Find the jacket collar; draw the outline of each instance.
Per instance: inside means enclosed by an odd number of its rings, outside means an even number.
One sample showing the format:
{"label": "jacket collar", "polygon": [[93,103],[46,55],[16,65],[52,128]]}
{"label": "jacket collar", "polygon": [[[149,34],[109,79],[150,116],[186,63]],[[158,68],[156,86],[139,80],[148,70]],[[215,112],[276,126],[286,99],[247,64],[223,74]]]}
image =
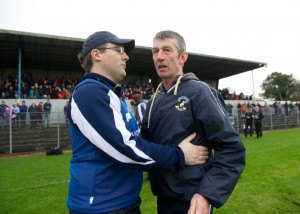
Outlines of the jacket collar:
{"label": "jacket collar", "polygon": [[84,79],[91,78],[97,80],[110,87],[113,92],[114,90],[114,94],[115,92],[120,98],[122,94],[122,86],[119,84],[114,82],[102,75],[95,73],[91,72],[84,74]]}

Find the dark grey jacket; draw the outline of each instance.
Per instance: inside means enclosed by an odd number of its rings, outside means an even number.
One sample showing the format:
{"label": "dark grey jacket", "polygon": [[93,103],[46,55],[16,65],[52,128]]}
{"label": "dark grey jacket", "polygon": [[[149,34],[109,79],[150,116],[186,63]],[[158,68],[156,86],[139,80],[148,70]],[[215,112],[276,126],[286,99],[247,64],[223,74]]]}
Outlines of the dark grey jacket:
{"label": "dark grey jacket", "polygon": [[[214,207],[219,207],[223,205],[230,195],[234,188],[245,166],[245,149],[240,137],[233,127],[226,113],[224,101],[218,91],[211,87],[207,84],[198,80],[194,74],[188,72],[180,81],[166,92],[162,86],[156,96],[152,96],[154,100],[150,115],[149,112],[152,100],[148,102],[146,114],[144,116],[141,131],[142,136],[150,141],[176,145],[193,132],[197,132],[197,135],[193,142],[195,144],[207,146],[210,152],[210,158],[207,164],[194,166],[187,166],[179,171],[173,172],[161,169],[156,169],[150,172],[150,176],[151,188],[154,194],[161,197],[175,198],[189,201],[195,193],[199,193],[210,201]],[[150,119],[148,124],[149,114]]]}

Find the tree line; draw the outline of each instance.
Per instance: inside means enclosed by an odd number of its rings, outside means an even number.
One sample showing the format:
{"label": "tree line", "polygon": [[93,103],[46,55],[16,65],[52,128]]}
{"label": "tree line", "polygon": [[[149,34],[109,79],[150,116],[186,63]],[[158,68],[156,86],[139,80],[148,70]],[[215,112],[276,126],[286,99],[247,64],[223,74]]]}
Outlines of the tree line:
{"label": "tree line", "polygon": [[284,100],[297,101],[299,101],[300,99],[300,80],[297,80],[291,73],[290,75],[279,73],[281,72],[274,72],[267,76],[267,78],[261,83],[261,88],[264,92],[258,95],[266,99]]}

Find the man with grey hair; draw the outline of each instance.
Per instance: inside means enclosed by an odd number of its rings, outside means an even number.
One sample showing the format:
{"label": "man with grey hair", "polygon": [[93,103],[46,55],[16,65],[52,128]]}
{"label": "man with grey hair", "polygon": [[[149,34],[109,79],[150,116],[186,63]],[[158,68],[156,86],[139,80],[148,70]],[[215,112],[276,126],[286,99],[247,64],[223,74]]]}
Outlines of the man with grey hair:
{"label": "man with grey hair", "polygon": [[158,75],[162,80],[151,100],[149,100],[146,112],[143,118],[141,133],[144,138],[150,141],[158,142],[164,145],[176,145],[185,137],[194,132],[198,133],[193,141],[194,144],[205,146],[209,148],[209,160],[205,165],[188,166],[176,172],[172,172],[162,169],[154,169],[150,171],[150,180],[152,192],[157,196],[158,214],[189,213],[195,213],[208,214],[211,210],[211,205],[218,208],[222,206],[230,195],[234,188],[245,166],[245,149],[239,134],[233,128],[225,109],[225,103],[218,91],[207,84],[201,81],[192,73],[183,73],[183,67],[188,58],[185,42],[181,35],[173,31],[161,31],[154,36],[152,51],[154,64]]}

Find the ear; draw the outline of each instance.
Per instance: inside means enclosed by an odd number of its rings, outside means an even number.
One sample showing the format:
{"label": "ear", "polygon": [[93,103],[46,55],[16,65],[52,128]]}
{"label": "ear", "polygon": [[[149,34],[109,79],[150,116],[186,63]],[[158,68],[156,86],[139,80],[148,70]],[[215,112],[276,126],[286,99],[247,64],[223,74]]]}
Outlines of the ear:
{"label": "ear", "polygon": [[101,61],[102,57],[102,54],[98,51],[100,50],[94,49],[90,52],[90,53],[93,60],[96,61]]}
{"label": "ear", "polygon": [[188,58],[188,54],[186,51],[181,54],[179,59],[180,63],[180,64],[184,65]]}

